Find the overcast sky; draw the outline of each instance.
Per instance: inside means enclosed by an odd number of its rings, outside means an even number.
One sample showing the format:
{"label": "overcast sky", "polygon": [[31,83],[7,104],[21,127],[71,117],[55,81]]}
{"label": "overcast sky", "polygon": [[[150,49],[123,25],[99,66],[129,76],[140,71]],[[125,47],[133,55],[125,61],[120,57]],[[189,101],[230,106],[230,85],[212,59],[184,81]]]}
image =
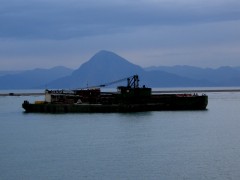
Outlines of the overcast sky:
{"label": "overcast sky", "polygon": [[169,66],[176,65],[188,65],[204,67],[235,66],[240,66],[240,0],[0,0],[0,70],[13,70],[54,67],[60,65],[76,69],[97,52],[101,50],[107,50],[112,51],[134,63],[144,67],[165,65]]}

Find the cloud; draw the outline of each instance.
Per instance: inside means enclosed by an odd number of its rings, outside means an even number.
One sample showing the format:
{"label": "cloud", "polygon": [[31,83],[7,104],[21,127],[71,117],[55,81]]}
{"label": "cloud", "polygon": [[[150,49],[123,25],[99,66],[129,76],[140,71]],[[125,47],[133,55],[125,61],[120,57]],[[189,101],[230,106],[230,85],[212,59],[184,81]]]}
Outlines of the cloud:
{"label": "cloud", "polygon": [[93,36],[62,40],[34,39],[21,40],[17,39],[0,40],[0,59],[1,68],[12,69],[26,69],[38,67],[46,68],[61,65],[75,69],[90,58],[93,54],[103,49],[113,51],[134,63],[145,67],[153,65],[193,65],[205,67],[218,67],[224,65],[240,66],[239,60],[240,54],[240,21],[226,21],[220,22],[201,24],[194,24],[186,26],[177,26],[173,27],[167,26],[155,28],[142,28],[134,31],[133,33],[129,32],[125,32],[113,34],[105,34]]}
{"label": "cloud", "polygon": [[61,1],[51,0],[47,1],[33,0],[6,0],[1,3],[0,12],[0,24],[4,25],[0,29],[0,38],[7,38],[34,39],[54,39],[59,40],[83,37],[95,36],[107,34],[112,34],[126,32],[131,32],[139,28],[169,26],[179,26],[193,24],[236,20],[240,20],[240,5],[239,1],[230,0],[226,1],[205,1],[207,0],[199,1],[195,0],[190,1],[184,0],[176,1],[172,0],[168,1],[163,0],[157,1],[152,0],[150,1],[145,0],[139,1],[109,1],[105,0],[99,1],[95,0],[79,0]]}
{"label": "cloud", "polygon": [[240,66],[239,60],[240,54],[240,0],[113,0],[5,0],[1,0],[0,13],[0,64],[2,69],[26,69],[38,67],[51,67],[61,65],[74,68],[78,67],[92,56],[96,52],[103,49],[113,51],[124,57],[134,63],[142,66],[186,64],[192,65],[205,66],[236,65]]}

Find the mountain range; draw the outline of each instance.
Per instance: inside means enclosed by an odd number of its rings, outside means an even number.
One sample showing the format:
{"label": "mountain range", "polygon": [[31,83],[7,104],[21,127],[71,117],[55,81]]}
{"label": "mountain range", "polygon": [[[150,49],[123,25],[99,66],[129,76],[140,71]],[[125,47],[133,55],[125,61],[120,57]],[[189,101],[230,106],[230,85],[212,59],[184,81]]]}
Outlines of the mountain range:
{"label": "mountain range", "polygon": [[[145,85],[149,87],[208,87],[231,86],[240,86],[240,67],[232,67],[228,66],[215,69],[209,68],[203,68],[188,66],[173,66],[171,67],[163,66],[143,68],[137,65],[132,63],[116,54],[108,51],[102,50],[96,54],[78,68],[75,70],[60,66],[49,69],[37,69],[25,71],[0,71],[0,89],[37,89],[52,88],[59,89],[68,88],[66,89],[75,88],[81,88],[94,86],[114,81],[137,74],[139,75],[140,81],[140,85]],[[122,85],[126,85],[125,81]]]}
{"label": "mountain range", "polygon": [[54,80],[71,74],[73,70],[63,67],[60,66],[49,69],[39,69],[41,68],[31,70],[21,71],[0,71],[0,89],[41,89],[46,87],[46,84]]}

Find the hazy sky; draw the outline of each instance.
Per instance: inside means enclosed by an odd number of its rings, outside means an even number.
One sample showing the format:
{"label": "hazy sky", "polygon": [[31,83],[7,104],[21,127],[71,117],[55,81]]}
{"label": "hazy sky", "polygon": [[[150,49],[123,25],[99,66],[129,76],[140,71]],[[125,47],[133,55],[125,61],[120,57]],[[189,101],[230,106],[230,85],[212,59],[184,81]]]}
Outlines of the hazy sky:
{"label": "hazy sky", "polygon": [[93,55],[100,50],[108,50],[116,53],[134,63],[143,67],[165,65],[189,65],[205,67],[234,66],[240,66],[240,0],[0,0],[0,70],[32,69],[37,67],[42,68],[52,67],[62,65],[76,69]]}

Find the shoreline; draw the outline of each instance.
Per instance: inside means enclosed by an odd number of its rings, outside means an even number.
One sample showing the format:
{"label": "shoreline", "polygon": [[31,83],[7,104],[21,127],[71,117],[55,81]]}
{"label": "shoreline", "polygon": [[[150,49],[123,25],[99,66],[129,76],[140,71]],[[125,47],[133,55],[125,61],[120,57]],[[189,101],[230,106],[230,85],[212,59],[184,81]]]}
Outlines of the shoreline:
{"label": "shoreline", "polygon": [[[221,92],[240,92],[240,89],[199,89],[197,90],[162,90],[154,91],[153,89],[152,93],[154,94],[171,93],[204,93]],[[0,96],[43,96],[45,93],[15,93],[10,92],[8,93],[0,93]]]}

